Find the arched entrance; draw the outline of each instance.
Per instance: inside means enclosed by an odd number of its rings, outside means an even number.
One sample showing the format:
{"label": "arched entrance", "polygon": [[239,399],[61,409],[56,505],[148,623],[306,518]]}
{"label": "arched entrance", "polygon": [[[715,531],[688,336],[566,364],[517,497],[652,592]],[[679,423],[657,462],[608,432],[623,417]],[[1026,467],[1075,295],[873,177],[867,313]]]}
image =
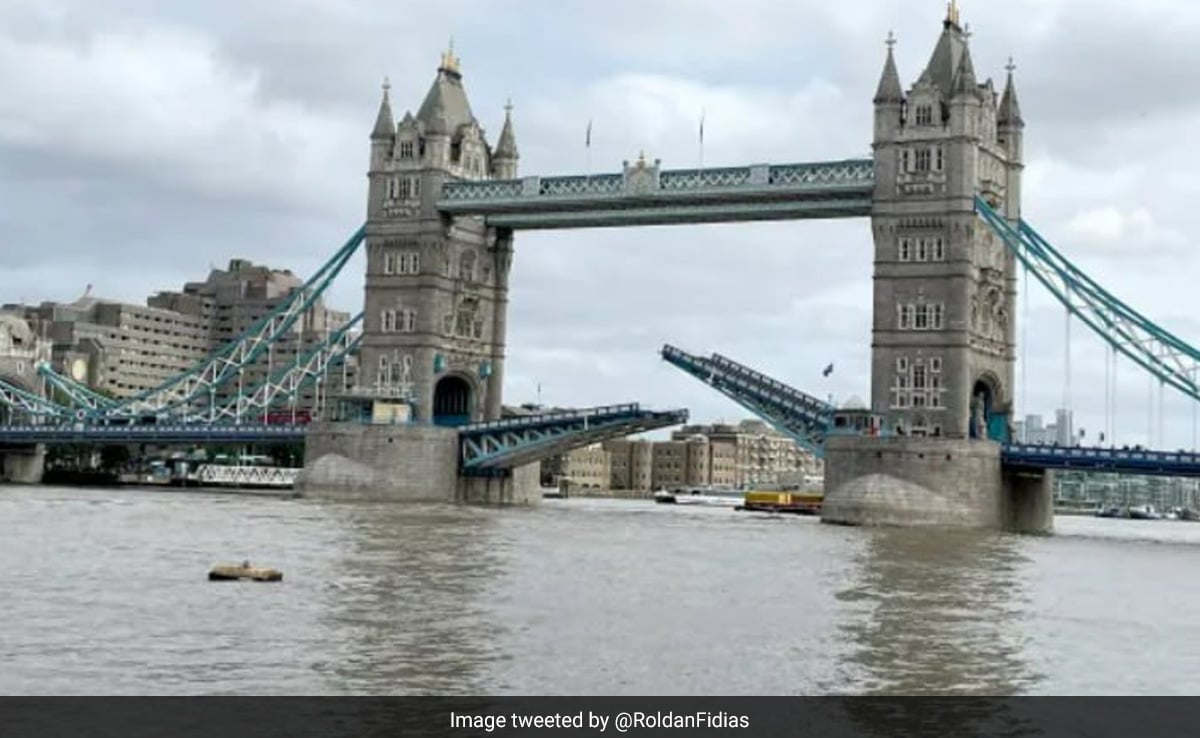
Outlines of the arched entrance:
{"label": "arched entrance", "polygon": [[969,433],[971,438],[987,439],[1004,442],[1008,440],[1008,417],[1006,413],[998,412],[996,408],[996,396],[995,385],[986,378],[980,378],[975,383],[972,389],[970,408]]}
{"label": "arched entrance", "polygon": [[470,422],[472,409],[472,390],[468,381],[461,377],[452,375],[444,377],[438,381],[435,387],[433,403],[433,421],[436,425],[447,426],[456,426],[465,424]]}

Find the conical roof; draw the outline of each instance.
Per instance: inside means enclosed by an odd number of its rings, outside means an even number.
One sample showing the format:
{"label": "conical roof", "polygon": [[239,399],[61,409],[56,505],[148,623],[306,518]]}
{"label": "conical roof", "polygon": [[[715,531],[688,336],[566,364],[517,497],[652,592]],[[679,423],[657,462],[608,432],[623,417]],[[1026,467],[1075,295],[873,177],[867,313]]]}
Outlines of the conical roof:
{"label": "conical roof", "polygon": [[1023,126],[1024,122],[1021,113],[1013,76],[1014,67],[1010,59],[1008,67],[1008,76],[1006,86],[998,110],[997,122],[1002,125]]}
{"label": "conical roof", "polygon": [[889,34],[887,55],[884,68],[882,73],[874,100],[875,104],[884,103],[901,103],[904,99],[903,91],[896,66],[892,47],[895,39]]}
{"label": "conical roof", "polygon": [[955,78],[966,49],[966,39],[957,24],[947,20],[943,26],[943,31],[925,69],[919,77],[919,82],[928,82],[936,86],[943,94],[948,96],[953,92]]}
{"label": "conical roof", "polygon": [[510,103],[506,105],[506,115],[504,124],[498,140],[495,152],[496,158],[509,158],[514,159],[518,158],[518,153],[515,141],[511,117],[512,104]]}
{"label": "conical roof", "polygon": [[455,132],[463,125],[475,121],[462,82],[462,78],[457,57],[451,51],[444,54],[435,79],[417,113],[417,119],[425,123],[427,128],[433,126],[436,117],[440,114],[443,120],[437,127],[444,127],[444,132]]}
{"label": "conical roof", "polygon": [[389,95],[390,85],[386,77],[383,84],[383,92],[379,110],[377,116],[371,135],[371,139],[384,139],[391,138],[394,133],[394,120],[392,111],[390,105]]}

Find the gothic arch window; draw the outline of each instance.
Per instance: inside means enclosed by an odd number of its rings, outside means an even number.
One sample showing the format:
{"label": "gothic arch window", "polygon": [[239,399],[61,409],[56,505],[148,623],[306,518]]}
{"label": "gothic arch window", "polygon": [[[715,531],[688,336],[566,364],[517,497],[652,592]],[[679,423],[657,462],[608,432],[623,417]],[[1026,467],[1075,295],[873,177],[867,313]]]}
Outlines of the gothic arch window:
{"label": "gothic arch window", "polygon": [[470,249],[466,249],[460,254],[459,265],[459,278],[464,281],[470,282],[474,281],[476,254],[474,250]]}

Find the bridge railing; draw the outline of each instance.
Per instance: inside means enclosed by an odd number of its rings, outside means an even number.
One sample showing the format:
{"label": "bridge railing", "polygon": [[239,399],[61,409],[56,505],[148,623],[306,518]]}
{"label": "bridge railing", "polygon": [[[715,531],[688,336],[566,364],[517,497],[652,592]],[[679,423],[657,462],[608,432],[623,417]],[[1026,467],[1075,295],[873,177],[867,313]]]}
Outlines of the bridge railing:
{"label": "bridge railing", "polygon": [[1175,452],[1148,450],[1109,449],[1090,447],[1076,447],[1048,446],[1033,444],[1006,444],[1002,451],[1010,456],[1031,458],[1035,457],[1067,459],[1145,462],[1157,462],[1195,464],[1200,468],[1200,453],[1181,451]]}
{"label": "bridge railing", "polygon": [[638,197],[685,194],[776,191],[789,192],[812,190],[822,191],[847,189],[868,191],[874,184],[874,162],[868,158],[826,162],[669,170],[646,169],[655,174],[648,181],[618,173],[540,177],[507,180],[451,181],[443,184],[440,200],[446,206],[494,203],[528,203],[544,201]]}
{"label": "bridge railing", "polygon": [[506,428],[521,428],[558,422],[640,413],[640,406],[637,402],[617,405],[605,406],[574,411],[551,412],[527,416],[519,416],[475,423],[459,426],[459,433],[479,432]]}

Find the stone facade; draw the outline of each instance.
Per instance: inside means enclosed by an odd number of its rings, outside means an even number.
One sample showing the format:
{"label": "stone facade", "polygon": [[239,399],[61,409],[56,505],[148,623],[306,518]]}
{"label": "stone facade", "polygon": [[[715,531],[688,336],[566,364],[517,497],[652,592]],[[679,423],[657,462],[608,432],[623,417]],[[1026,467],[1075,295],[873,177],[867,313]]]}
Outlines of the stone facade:
{"label": "stone facade", "polygon": [[976,439],[834,437],[826,442],[827,492],[821,516],[824,522],[858,525],[919,526],[944,526],[1008,530],[1030,533],[1047,533],[1053,529],[1052,478],[1049,472],[1028,475],[1002,471],[999,443]]}
{"label": "stone facade", "polygon": [[906,95],[902,91],[889,40],[888,56],[875,100],[874,154],[876,178],[872,224],[875,245],[874,313],[872,365],[872,409],[883,416],[885,430],[914,435],[1005,438],[1012,410],[1014,380],[1016,271],[1014,256],[975,215],[974,198],[978,193],[1011,220],[1019,219],[1023,128],[1010,65],[1007,85],[1001,100],[990,79],[981,84],[976,78],[967,38],[954,12],[947,18],[929,64]]}
{"label": "stone facade", "polygon": [[1011,221],[1019,220],[1023,126],[1010,65],[1002,99],[989,80],[980,83],[953,3],[927,67],[906,95],[902,89],[890,44],[875,99],[874,152],[876,178],[872,222],[875,245],[874,313],[872,363],[872,412],[883,420],[882,436],[832,437],[826,443],[825,500],[821,518],[829,522],[865,525],[939,525],[1047,532],[1052,528],[1050,477],[1016,477],[1002,471],[999,441],[1010,439],[1014,381],[1016,277],[1015,258],[974,212],[978,194]]}
{"label": "stone facade", "polygon": [[386,83],[371,141],[369,177],[364,332],[361,351],[362,386],[411,398],[418,422],[441,418],[452,423],[499,418],[501,411],[508,283],[513,251],[512,233],[486,229],[481,218],[443,219],[434,205],[447,179],[515,178],[518,156],[509,112],[494,150],[467,101],[458,60],[451,52],[444,54],[433,84],[415,116],[408,112],[395,124]]}
{"label": "stone facade", "polygon": [[296,490],[306,497],[342,500],[405,502],[461,502],[495,504],[534,504],[541,500],[537,464],[514,469],[508,476],[491,479],[475,479],[458,476],[459,440],[457,430],[427,425],[373,425],[346,423],[321,423],[311,426],[306,440],[305,466],[296,483]]}

